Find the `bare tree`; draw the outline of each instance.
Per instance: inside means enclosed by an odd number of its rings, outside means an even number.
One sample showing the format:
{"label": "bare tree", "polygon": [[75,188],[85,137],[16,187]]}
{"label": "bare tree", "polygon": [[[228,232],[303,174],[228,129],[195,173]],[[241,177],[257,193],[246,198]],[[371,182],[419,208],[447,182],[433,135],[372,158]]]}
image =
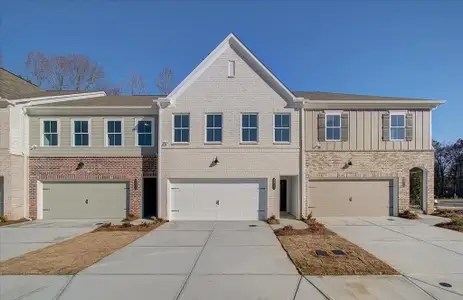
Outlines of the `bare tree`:
{"label": "bare tree", "polygon": [[159,74],[155,81],[157,89],[160,93],[165,95],[169,94],[172,90],[173,86],[173,79],[174,75],[172,70],[169,68],[165,67]]}
{"label": "bare tree", "polygon": [[136,74],[138,73],[134,70],[129,80],[128,84],[130,91],[131,95],[139,95],[144,93],[145,91],[145,81],[142,75]]}
{"label": "bare tree", "polygon": [[50,59],[41,52],[39,50],[34,52],[29,52],[25,62],[25,65],[28,70],[30,75],[33,79],[34,83],[40,87],[48,77],[50,74],[51,68],[50,63]]}
{"label": "bare tree", "polygon": [[74,54],[66,57],[66,68],[65,79],[68,85],[71,89],[80,90],[89,90],[93,88],[99,80],[104,77],[104,71],[102,67],[96,63],[91,61],[89,57],[82,55],[78,54]]}

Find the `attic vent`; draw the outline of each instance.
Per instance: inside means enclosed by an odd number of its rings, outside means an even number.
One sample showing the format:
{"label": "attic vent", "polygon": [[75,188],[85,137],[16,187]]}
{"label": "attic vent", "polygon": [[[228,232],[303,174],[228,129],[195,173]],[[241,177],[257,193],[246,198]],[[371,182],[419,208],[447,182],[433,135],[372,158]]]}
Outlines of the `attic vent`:
{"label": "attic vent", "polygon": [[228,63],[228,77],[235,77],[235,62],[234,60],[230,60]]}

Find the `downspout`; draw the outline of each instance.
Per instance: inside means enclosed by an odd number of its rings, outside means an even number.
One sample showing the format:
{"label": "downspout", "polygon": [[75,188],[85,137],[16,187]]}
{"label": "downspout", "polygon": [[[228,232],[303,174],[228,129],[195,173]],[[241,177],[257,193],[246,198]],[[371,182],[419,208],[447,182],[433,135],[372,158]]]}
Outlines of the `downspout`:
{"label": "downspout", "polygon": [[162,146],[161,148],[162,139],[161,135],[162,131],[162,124],[161,120],[162,108],[161,103],[157,100],[156,104],[158,108],[158,124],[157,129],[158,127],[157,142],[157,160],[156,158],[157,165],[156,163],[157,169],[157,181],[156,179],[157,187],[157,195],[156,199],[157,203],[157,216],[155,217],[160,217],[161,213],[161,200],[162,196],[161,192],[162,190],[161,169],[161,152]]}
{"label": "downspout", "polygon": [[306,170],[305,147],[305,114],[304,105],[305,101],[302,99],[298,101],[299,105],[299,150],[300,148],[299,155],[299,185],[298,183],[299,191],[299,210],[297,213],[297,218],[302,218],[300,217],[307,218],[306,190],[306,185],[307,183],[305,177]]}

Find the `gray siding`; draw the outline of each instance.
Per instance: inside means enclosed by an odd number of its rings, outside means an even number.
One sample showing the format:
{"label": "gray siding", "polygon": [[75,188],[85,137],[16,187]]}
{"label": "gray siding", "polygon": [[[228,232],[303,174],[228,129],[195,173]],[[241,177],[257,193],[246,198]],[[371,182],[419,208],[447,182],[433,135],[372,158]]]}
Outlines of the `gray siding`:
{"label": "gray siding", "polygon": [[[80,116],[72,117],[30,117],[30,145],[37,145],[37,148],[30,151],[30,156],[126,156],[155,155],[157,152],[157,136],[158,120],[157,116],[145,116],[149,118],[154,118],[154,147],[140,147],[136,146],[136,136],[135,125],[136,119],[144,118],[137,116],[113,117],[84,117]],[[72,147],[72,119],[91,119],[91,139],[89,147]],[[124,124],[124,146],[110,147],[105,146],[105,119],[122,119]],[[59,119],[59,147],[41,147],[41,121],[48,119]]]}
{"label": "gray siding", "polygon": [[9,116],[9,112],[8,108],[4,109],[0,109],[0,149],[8,149],[9,147],[9,121],[10,123]]}
{"label": "gray siding", "polygon": [[[382,141],[382,128],[381,117],[383,113],[387,113],[387,111],[366,110],[348,111],[349,115],[349,140],[344,142],[338,141],[335,142],[331,141],[319,142],[317,138],[317,114],[322,111],[305,110],[306,146],[306,151],[384,151],[431,150],[430,132],[431,128],[430,118],[431,112],[426,110],[421,110],[409,111],[413,116],[413,139],[409,141],[396,142],[392,141]],[[320,145],[320,149],[315,149],[318,142]]]}

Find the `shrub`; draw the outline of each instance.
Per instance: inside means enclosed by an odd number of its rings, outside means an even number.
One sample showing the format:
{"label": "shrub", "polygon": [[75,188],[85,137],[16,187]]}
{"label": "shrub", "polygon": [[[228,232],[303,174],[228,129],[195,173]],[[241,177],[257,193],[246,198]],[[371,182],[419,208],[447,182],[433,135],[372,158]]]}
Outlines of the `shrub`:
{"label": "shrub", "polygon": [[274,216],[276,215],[273,215],[267,219],[266,222],[269,224],[278,224],[280,223],[278,219]]}
{"label": "shrub", "polygon": [[420,218],[416,213],[409,210],[405,210],[404,212],[399,213],[399,215],[397,215],[401,218],[408,219],[420,219]]}
{"label": "shrub", "polygon": [[5,222],[9,221],[8,220],[8,217],[5,215],[1,216],[0,217],[0,223]]}

